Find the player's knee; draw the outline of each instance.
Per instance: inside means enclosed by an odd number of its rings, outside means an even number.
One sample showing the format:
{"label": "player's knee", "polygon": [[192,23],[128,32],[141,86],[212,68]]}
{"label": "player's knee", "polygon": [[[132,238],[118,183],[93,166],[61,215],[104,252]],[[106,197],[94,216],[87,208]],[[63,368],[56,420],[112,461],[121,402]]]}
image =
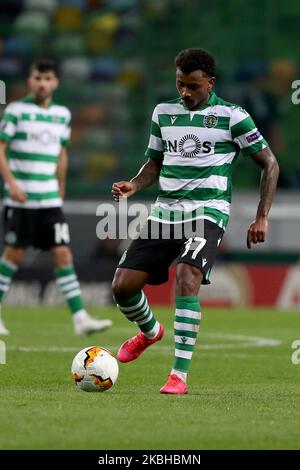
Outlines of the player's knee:
{"label": "player's knee", "polygon": [[112,284],[112,291],[115,298],[119,300],[122,299],[127,299],[132,295],[131,290],[128,284],[128,282],[126,282],[126,278],[121,272],[121,274],[117,272],[114,277]]}
{"label": "player's knee", "polygon": [[197,267],[189,265],[183,264],[179,264],[177,268],[176,279],[176,296],[184,296],[197,295],[203,278],[203,274]]}
{"label": "player's knee", "polygon": [[116,299],[124,299],[128,298],[128,290],[126,284],[121,281],[120,279],[115,279],[115,277],[112,283],[112,290],[113,294]]}
{"label": "player's knee", "polygon": [[3,256],[4,259],[16,265],[20,265],[25,253],[25,251],[23,248],[19,248],[11,247],[7,246],[4,251]]}

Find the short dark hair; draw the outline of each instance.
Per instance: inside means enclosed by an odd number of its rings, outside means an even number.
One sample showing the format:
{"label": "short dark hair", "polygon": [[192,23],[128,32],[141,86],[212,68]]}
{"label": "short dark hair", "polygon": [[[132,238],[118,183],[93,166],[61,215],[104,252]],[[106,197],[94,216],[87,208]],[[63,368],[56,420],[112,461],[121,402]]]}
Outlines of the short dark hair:
{"label": "short dark hair", "polygon": [[176,68],[180,69],[183,73],[188,74],[192,73],[193,71],[200,70],[210,77],[214,77],[216,72],[216,66],[215,59],[209,53],[202,49],[198,48],[191,48],[180,51],[175,58],[175,64]]}
{"label": "short dark hair", "polygon": [[36,70],[40,72],[47,72],[52,71],[56,76],[57,77],[59,76],[57,63],[54,60],[50,59],[43,58],[35,61],[31,64],[29,71],[30,75],[34,70]]}

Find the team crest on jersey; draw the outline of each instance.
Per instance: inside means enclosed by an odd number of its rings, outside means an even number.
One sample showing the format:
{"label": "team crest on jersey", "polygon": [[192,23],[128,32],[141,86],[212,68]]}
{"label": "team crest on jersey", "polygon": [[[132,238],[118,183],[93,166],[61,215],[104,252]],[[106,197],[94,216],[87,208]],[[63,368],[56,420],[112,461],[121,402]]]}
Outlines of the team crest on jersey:
{"label": "team crest on jersey", "polygon": [[212,128],[217,126],[216,125],[218,124],[218,117],[214,115],[210,114],[211,115],[206,115],[204,118],[204,126],[208,128]]}

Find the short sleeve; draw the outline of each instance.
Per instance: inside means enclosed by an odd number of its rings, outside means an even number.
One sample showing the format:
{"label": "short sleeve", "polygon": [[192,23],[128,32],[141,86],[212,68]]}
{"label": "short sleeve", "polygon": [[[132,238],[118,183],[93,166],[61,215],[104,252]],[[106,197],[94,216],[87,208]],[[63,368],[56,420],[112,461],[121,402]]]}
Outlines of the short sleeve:
{"label": "short sleeve", "polygon": [[263,137],[257,128],[253,120],[249,114],[242,108],[237,107],[233,110],[230,122],[231,134],[234,141],[240,148],[244,156],[251,156],[267,147],[268,145],[267,141]]}
{"label": "short sleeve", "polygon": [[6,108],[0,124],[0,140],[7,142],[11,142],[9,141],[15,136],[17,128],[18,122],[18,116],[17,112],[16,105],[15,103],[10,103]]}
{"label": "short sleeve", "polygon": [[159,125],[159,121],[158,117],[157,106],[154,110],[152,117],[149,142],[145,155],[148,157],[158,160],[163,160],[164,155],[163,152],[163,144],[160,126]]}

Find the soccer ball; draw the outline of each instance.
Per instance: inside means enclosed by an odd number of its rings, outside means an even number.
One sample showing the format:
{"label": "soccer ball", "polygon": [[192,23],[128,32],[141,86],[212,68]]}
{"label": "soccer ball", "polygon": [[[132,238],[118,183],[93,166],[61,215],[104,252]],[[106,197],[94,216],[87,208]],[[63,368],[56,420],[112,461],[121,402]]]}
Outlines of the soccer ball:
{"label": "soccer ball", "polygon": [[119,370],[117,359],[114,356],[110,351],[102,347],[96,346],[92,346],[83,349],[77,354],[73,360],[71,369],[73,378],[76,384],[76,386],[82,390],[89,392],[102,392],[111,388],[116,381],[118,376]]}

